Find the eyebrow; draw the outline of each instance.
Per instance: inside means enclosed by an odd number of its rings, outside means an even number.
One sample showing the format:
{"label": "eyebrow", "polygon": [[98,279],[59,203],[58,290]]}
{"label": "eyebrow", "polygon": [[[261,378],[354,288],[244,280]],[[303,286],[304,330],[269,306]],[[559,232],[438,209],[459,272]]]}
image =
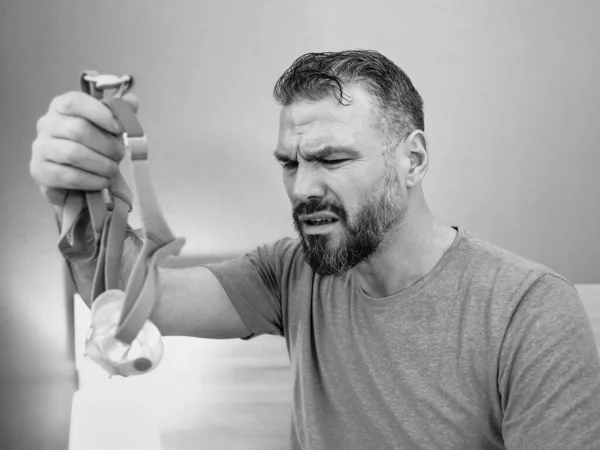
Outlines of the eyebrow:
{"label": "eyebrow", "polygon": [[[350,147],[338,146],[327,146],[320,149],[310,153],[303,159],[308,160],[306,161],[322,160],[333,155],[342,155],[351,158],[359,157],[360,153],[355,149]],[[287,162],[291,160],[287,155],[276,150],[274,153],[274,157],[281,162]]]}

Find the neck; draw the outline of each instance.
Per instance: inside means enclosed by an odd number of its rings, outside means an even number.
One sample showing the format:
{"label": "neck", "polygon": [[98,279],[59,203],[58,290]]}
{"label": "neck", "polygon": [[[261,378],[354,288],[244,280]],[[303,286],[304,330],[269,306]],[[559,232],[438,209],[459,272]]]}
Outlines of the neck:
{"label": "neck", "polygon": [[420,190],[409,201],[405,216],[402,221],[386,238],[375,255],[352,269],[359,285],[367,295],[378,298],[390,296],[407,288],[421,279],[433,269],[450,246],[455,238],[456,231],[449,226],[437,222],[426,203],[423,195]]}

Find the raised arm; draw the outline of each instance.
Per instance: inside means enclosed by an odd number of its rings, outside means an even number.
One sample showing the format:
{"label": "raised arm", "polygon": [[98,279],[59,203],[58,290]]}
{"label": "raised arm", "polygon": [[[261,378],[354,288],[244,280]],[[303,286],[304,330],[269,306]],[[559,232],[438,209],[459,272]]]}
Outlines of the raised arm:
{"label": "raised arm", "polygon": [[[126,152],[119,136],[121,129],[108,107],[98,100],[81,92],[70,92],[53,99],[47,113],[37,122],[37,136],[33,144],[29,171],[60,220],[66,196],[67,190],[101,190],[107,187],[119,169],[119,164]],[[214,275],[205,267],[160,269],[158,278],[162,294],[151,318],[163,335],[177,335],[210,338],[232,338],[248,336],[250,333],[233,307],[227,295]],[[78,291],[88,306],[96,264],[96,260],[85,263],[68,265]],[[142,244],[141,239],[132,232],[128,232],[124,247],[123,261],[121,271],[121,289],[125,285]],[[124,98],[137,109],[137,99],[131,94]]]}

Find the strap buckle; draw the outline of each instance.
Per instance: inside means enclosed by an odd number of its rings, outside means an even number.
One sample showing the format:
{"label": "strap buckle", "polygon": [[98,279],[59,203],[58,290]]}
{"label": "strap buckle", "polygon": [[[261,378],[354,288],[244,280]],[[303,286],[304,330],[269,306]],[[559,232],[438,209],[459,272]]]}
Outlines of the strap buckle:
{"label": "strap buckle", "polygon": [[82,90],[88,94],[93,96],[98,99],[102,99],[107,100],[113,97],[122,97],[126,92],[130,90],[133,84],[133,77],[127,74],[120,76],[109,74],[100,74],[94,71],[85,71],[80,78],[80,83]]}
{"label": "strap buckle", "polygon": [[141,137],[128,136],[128,134],[124,134],[124,143],[125,147],[129,149],[130,153],[131,160],[133,161],[148,160],[148,144],[147,140],[146,135],[140,136]]}

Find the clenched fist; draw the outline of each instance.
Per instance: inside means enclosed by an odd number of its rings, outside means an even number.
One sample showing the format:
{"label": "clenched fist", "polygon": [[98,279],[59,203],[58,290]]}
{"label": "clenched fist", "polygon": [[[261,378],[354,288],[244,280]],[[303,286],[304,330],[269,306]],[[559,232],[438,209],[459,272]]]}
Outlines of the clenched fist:
{"label": "clenched fist", "polygon": [[[108,107],[100,101],[85,93],[74,91],[55,97],[51,102],[47,113],[37,121],[37,136],[32,145],[32,154],[30,164],[30,173],[50,203],[57,208],[63,208],[67,190],[100,190],[108,187],[118,170],[120,162],[124,156],[125,150],[121,135],[123,131]],[[137,99],[133,94],[127,94],[124,99],[137,111]]]}

